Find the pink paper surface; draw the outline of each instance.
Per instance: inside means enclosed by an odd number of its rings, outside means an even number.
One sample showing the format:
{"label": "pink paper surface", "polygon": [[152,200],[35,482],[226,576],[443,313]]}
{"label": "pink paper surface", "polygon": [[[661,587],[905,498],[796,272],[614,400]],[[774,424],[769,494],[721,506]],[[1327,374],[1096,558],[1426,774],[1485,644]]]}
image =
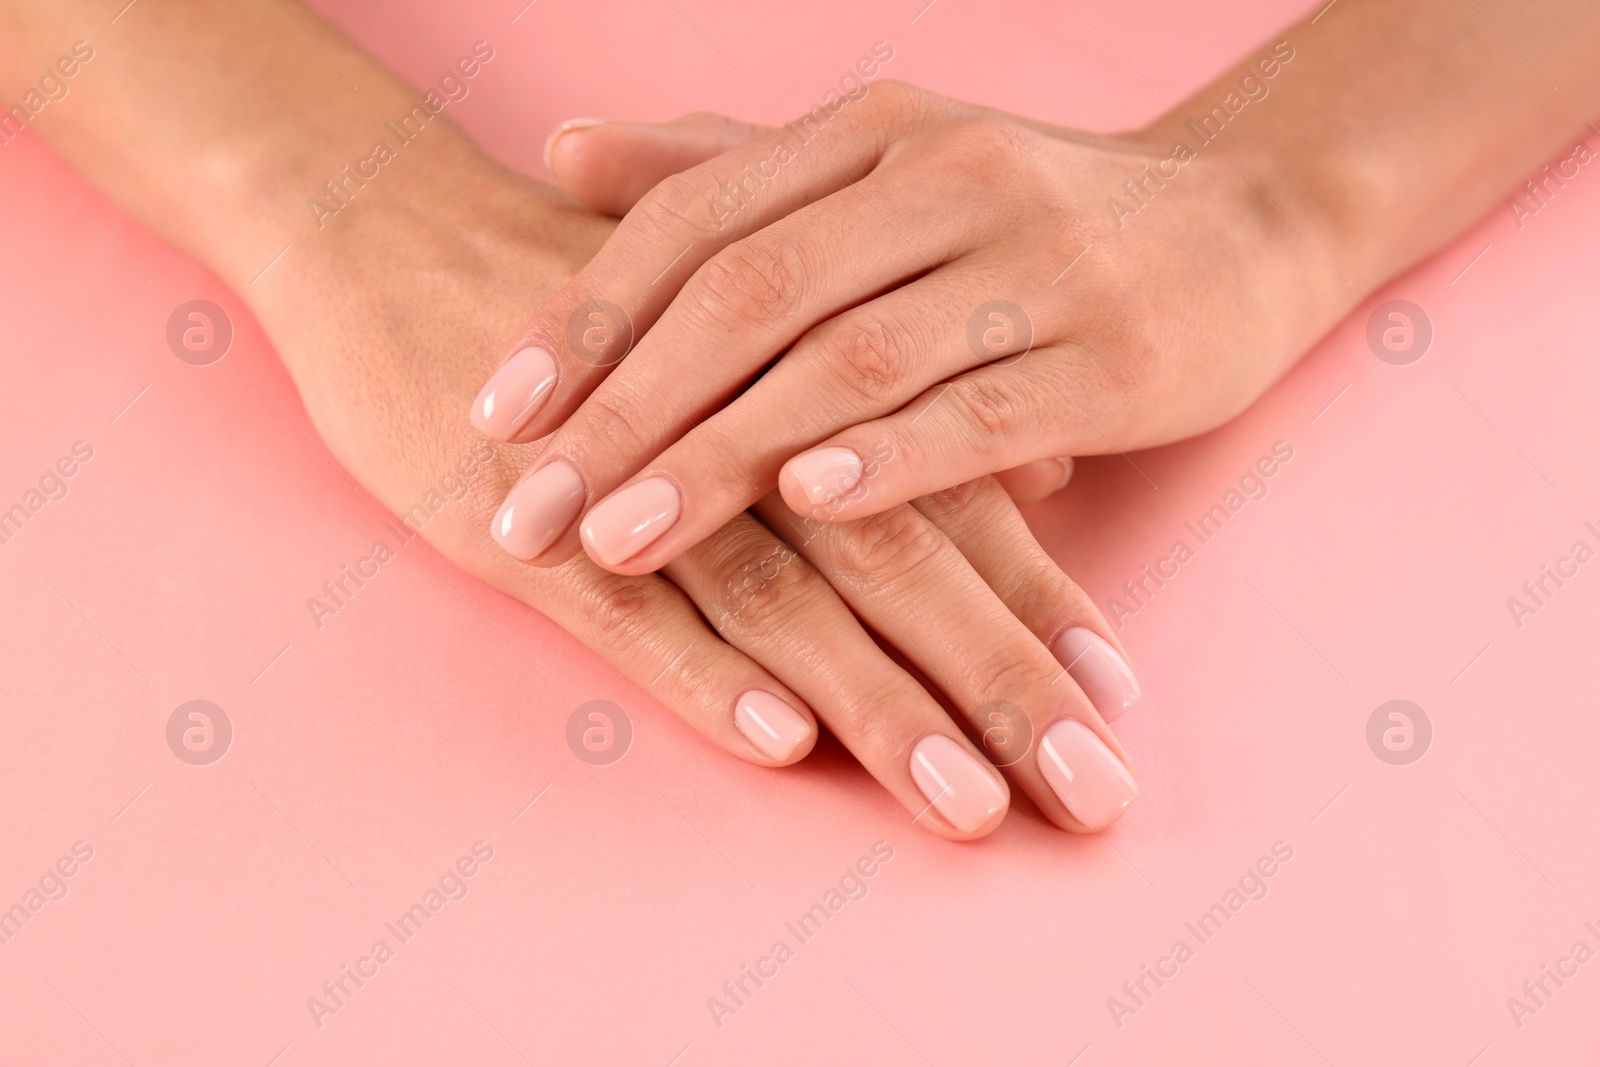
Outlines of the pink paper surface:
{"label": "pink paper surface", "polygon": [[[120,214],[29,135],[0,151],[6,239],[0,247],[0,509],[19,501],[78,442],[93,455],[0,551],[1,907],[64,885],[0,946],[0,1062],[7,1064],[1054,1064],[1570,1064],[1600,1059],[1600,962],[1564,963],[1577,941],[1600,950],[1600,788],[1595,771],[1600,562],[1588,562],[1519,627],[1506,602],[1580,541],[1600,549],[1595,284],[1600,172],[1587,169],[1523,226],[1500,209],[1431,262],[1377,293],[1248,414],[1222,430],[1176,448],[1083,462],[1069,493],[1031,512],[1041,539],[1110,613],[1112,597],[1147,696],[1115,726],[1139,767],[1143,797],[1111,832],[1082,839],[1052,830],[1023,800],[991,839],[960,846],[927,835],[833,744],[794,770],[766,772],[718,752],[551,624],[457,571],[419,540],[319,629],[305,601],[384,533],[385,512],[322,457],[286,374],[238,297]],[[1305,11],[1302,3],[1043,3],[562,3],[328,3],[322,9],[421,86],[480,38],[498,54],[453,114],[499,156],[536,173],[545,132],[569,115],[660,118],[703,108],[779,122],[813,105],[877,39],[896,48],[885,75],[1049,120],[1107,130],[1149,118]],[[175,360],[164,337],[172,309],[193,298],[221,304],[237,331],[226,358],[202,368]],[[589,700],[614,701],[632,721],[631,749],[607,767],[580,762],[566,744],[568,717]],[[1426,357],[1403,367],[1379,361],[1366,341],[1373,309],[1396,298],[1422,307],[1435,333]],[[224,757],[203,767],[176,759],[166,731],[176,707],[200,698],[223,708],[234,733]],[[1424,758],[1394,766],[1368,746],[1368,720],[1391,699],[1420,706],[1433,730]],[[1294,453],[1210,542],[1187,529],[1281,441]],[[788,928],[875,847],[893,857],[807,942]],[[477,844],[489,858],[409,940],[388,929]],[[782,941],[793,953],[730,1015],[707,1006]],[[1190,929],[1258,864],[1273,871],[1208,939]],[[1195,556],[1138,603],[1122,593],[1182,539]],[[307,1001],[358,964],[377,970],[319,1020]],[[1535,1002],[1522,988],[1547,965],[1569,973]],[[393,958],[359,964],[383,940]]]}

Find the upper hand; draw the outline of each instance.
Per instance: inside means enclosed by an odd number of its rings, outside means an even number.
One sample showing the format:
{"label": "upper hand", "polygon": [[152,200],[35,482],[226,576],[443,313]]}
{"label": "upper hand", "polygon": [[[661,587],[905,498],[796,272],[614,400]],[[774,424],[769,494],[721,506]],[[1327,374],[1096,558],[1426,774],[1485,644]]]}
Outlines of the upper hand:
{"label": "upper hand", "polygon": [[[524,547],[535,564],[557,564],[581,547],[600,565],[623,575],[654,571],[776,486],[791,509],[825,523],[856,519],[975,477],[1032,464],[1033,496],[1065,480],[1056,458],[1150,446],[1205,430],[1241,411],[1307,343],[1297,305],[1327,279],[1294,277],[1305,260],[1253,182],[1215,147],[1183,163],[1169,159],[1174,135],[1087,136],[1019,119],[884,82],[823,120],[769,131],[700,116],[664,127],[609,124],[569,130],[553,144],[552,168],[581,199],[615,209],[643,194],[597,257],[532,320],[473,410],[480,429],[500,439],[529,440],[554,432],[540,461],[585,486],[592,509],[550,517],[548,541]],[[644,191],[664,168],[727,150]],[[1135,214],[1124,182],[1146,180],[1147,197]]]}

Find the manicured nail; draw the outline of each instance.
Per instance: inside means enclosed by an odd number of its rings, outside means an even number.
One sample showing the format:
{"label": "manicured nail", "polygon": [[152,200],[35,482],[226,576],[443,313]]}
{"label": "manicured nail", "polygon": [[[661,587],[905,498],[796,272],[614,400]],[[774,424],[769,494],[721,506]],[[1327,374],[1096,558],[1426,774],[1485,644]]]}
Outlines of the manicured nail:
{"label": "manicured nail", "polygon": [[918,788],[943,817],[959,831],[970,833],[981,828],[1006,806],[1006,793],[991,773],[963,747],[948,737],[936,734],[924,738],[914,748],[911,759],[911,774]]}
{"label": "manicured nail", "polygon": [[759,690],[750,690],[739,696],[735,711],[735,721],[738,728],[751,743],[773,760],[784,760],[812,734],[809,721],[785,701],[772,694]]}
{"label": "manicured nail", "polygon": [[637,554],[669,530],[679,517],[681,505],[678,489],[666,478],[652,477],[616,492],[591,509],[581,528],[582,537],[596,558],[606,566],[618,565]]}
{"label": "manicured nail", "polygon": [[502,364],[480,391],[471,411],[471,422],[484,434],[497,440],[508,440],[526,424],[548,397],[557,379],[558,369],[553,355],[542,347],[528,347],[517,352]]}
{"label": "manicured nail", "polygon": [[1108,723],[1115,720],[1140,699],[1142,689],[1129,666],[1108,642],[1087,628],[1073,627],[1063,632],[1052,645],[1053,654],[1089,698],[1103,719]]}
{"label": "manicured nail", "polygon": [[860,482],[863,471],[862,461],[853,450],[842,447],[828,447],[805,453],[792,459],[787,466],[787,474],[811,504],[824,504],[836,497],[851,492]]}
{"label": "manicured nail", "polygon": [[533,559],[553,544],[578,516],[584,499],[583,482],[577,471],[564,461],[556,460],[542,467],[519,483],[510,491],[491,524],[491,536],[512,556],[525,560]]}
{"label": "manicured nail", "polygon": [[1139,794],[1137,783],[1124,765],[1089,727],[1074,719],[1062,719],[1046,730],[1040,740],[1037,762],[1043,776],[1062,802],[1076,819],[1092,829],[1100,829],[1115,820]]}
{"label": "manicured nail", "polygon": [[1073,475],[1074,467],[1074,461],[1072,457],[1060,457],[1055,460],[1061,467],[1061,473],[1058,481],[1056,485],[1056,491],[1059,491],[1067,485]]}
{"label": "manicured nail", "polygon": [[603,123],[605,120],[593,118],[574,118],[561,123],[551,134],[547,139],[544,149],[543,157],[546,168],[553,173],[551,165],[552,152],[556,142],[561,136],[574,130],[589,128]]}

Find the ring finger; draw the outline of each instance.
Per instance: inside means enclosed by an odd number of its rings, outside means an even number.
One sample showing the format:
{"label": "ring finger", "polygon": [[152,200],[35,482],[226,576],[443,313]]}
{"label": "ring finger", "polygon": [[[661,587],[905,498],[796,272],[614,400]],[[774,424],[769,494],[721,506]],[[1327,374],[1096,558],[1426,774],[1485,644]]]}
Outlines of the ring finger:
{"label": "ring finger", "polygon": [[741,513],[718,534],[681,555],[664,573],[688,595],[728,642],[762,664],[810,706],[860,762],[911,813],[913,820],[942,836],[960,841],[983,836],[999,826],[1010,804],[1005,782],[923,685],[880,649],[820,573],[754,516]]}
{"label": "ring finger", "polygon": [[[806,523],[772,496],[763,501],[756,511],[780,531],[796,530],[798,550],[833,584],[853,612],[892,645],[923,675],[939,687],[973,731],[982,737],[988,754],[1057,826],[1077,832],[1098,830],[1118,818],[1139,793],[1124,751],[1072,674],[1065,677],[1057,656],[1009,607],[930,517],[906,505],[848,525]],[[1003,492],[991,482],[993,493],[975,513],[995,519],[994,511],[1015,514]],[[893,725],[902,746],[915,740],[912,731]],[[1056,590],[1077,589],[1057,570]]]}

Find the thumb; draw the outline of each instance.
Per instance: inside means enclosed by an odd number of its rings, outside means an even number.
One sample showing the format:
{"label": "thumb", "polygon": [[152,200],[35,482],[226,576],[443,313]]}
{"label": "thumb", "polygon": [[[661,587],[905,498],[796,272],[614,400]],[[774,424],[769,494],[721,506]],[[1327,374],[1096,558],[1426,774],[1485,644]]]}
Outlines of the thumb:
{"label": "thumb", "polygon": [[1073,474],[1073,460],[1069,457],[1037,461],[997,473],[995,477],[1007,491],[1015,503],[1022,505],[1036,503],[1063,489]]}
{"label": "thumb", "polygon": [[719,115],[695,112],[668,123],[607,122],[593,119],[572,119],[558,126],[546,143],[544,161],[559,185],[579,202],[599,212],[619,216],[626,213],[648,190],[667,177],[699,164],[740,145],[768,129]]}

